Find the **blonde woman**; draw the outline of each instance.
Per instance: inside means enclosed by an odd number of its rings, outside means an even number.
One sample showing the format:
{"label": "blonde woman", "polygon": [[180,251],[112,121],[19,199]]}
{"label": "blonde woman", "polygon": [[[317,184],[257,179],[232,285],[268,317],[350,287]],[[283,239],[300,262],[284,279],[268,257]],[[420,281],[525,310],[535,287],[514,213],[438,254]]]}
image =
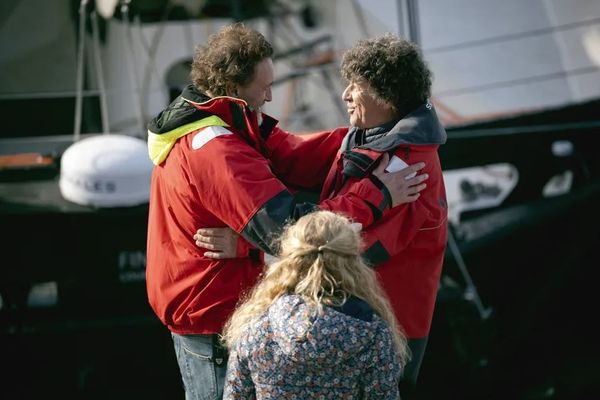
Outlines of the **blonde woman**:
{"label": "blonde woman", "polygon": [[259,282],[226,323],[223,334],[223,341],[230,351],[225,387],[224,399],[399,399],[398,385],[402,367],[408,358],[406,340],[400,330],[390,306],[372,270],[361,261],[361,243],[359,234],[345,217],[324,210],[306,215],[285,230],[281,240],[279,260],[270,265]]}

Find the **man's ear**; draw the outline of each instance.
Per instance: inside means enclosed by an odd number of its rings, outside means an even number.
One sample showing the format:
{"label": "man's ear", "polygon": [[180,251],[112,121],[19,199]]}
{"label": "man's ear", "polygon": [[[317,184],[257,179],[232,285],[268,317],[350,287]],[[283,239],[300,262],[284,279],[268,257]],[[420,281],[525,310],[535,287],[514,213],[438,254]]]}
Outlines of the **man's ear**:
{"label": "man's ear", "polygon": [[385,101],[384,103],[384,107],[388,109],[392,114],[397,116],[399,115],[399,111],[397,107],[395,105],[388,101]]}

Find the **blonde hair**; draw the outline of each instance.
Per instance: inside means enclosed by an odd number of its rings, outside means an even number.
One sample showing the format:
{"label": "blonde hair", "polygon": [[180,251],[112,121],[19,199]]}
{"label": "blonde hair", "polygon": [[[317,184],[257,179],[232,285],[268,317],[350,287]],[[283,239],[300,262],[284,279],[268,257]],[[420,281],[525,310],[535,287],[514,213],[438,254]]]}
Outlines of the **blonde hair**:
{"label": "blonde hair", "polygon": [[294,224],[287,227],[281,237],[279,260],[268,266],[259,283],[254,287],[245,300],[241,302],[225,325],[222,338],[227,347],[232,348],[240,338],[243,330],[257,318],[264,314],[271,305],[280,297],[287,294],[295,294],[300,296],[308,303],[321,310],[323,306],[342,306],[351,295],[367,302],[379,316],[389,324],[396,351],[403,365],[408,360],[408,351],[405,337],[400,328],[374,271],[363,262],[360,255],[362,244],[359,233],[353,229],[349,220],[343,216],[327,211],[317,211],[302,217]]}

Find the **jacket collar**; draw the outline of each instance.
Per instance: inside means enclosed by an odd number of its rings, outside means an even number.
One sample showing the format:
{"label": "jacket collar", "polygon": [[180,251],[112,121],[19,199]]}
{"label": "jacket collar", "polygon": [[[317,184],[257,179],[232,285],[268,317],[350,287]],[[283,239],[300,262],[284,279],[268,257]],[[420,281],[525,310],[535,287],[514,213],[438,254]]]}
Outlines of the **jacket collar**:
{"label": "jacket collar", "polygon": [[[381,152],[390,150],[401,145],[440,145],[445,143],[447,138],[446,132],[439,120],[432,104],[429,101],[402,118],[390,121],[380,126],[363,130],[356,128],[351,128],[342,146],[342,150],[349,150],[355,147],[377,151]],[[356,144],[356,138],[360,133],[364,138],[364,143]]]}

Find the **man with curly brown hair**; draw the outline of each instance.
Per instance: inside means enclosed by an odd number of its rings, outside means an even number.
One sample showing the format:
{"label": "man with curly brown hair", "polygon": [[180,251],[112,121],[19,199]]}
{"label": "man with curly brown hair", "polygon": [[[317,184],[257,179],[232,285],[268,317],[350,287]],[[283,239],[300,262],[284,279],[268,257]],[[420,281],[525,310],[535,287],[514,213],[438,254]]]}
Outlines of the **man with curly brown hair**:
{"label": "man with curly brown hair", "polygon": [[[272,47],[261,34],[238,23],[225,27],[210,37],[206,45],[199,47],[194,57],[191,76],[193,83],[149,124],[148,142],[150,157],[155,164],[152,176],[148,225],[146,282],[149,302],[158,317],[171,331],[187,399],[221,398],[227,354],[219,344],[218,335],[244,290],[252,286],[263,268],[263,251],[273,253],[272,242],[286,223],[316,209],[342,212],[367,228],[400,203],[414,201],[422,189],[424,177],[404,178],[423,167],[418,165],[396,174],[384,173],[386,161],[355,182],[342,195],[325,199],[318,204],[298,204],[291,189],[317,187],[323,182],[346,130],[342,129],[306,137],[291,135],[276,127],[277,121],[259,111],[264,103],[270,101],[273,78]],[[196,248],[192,236],[198,227],[231,227],[238,235],[234,259],[209,258],[211,247]],[[279,152],[294,149],[312,157],[292,164]]]}

